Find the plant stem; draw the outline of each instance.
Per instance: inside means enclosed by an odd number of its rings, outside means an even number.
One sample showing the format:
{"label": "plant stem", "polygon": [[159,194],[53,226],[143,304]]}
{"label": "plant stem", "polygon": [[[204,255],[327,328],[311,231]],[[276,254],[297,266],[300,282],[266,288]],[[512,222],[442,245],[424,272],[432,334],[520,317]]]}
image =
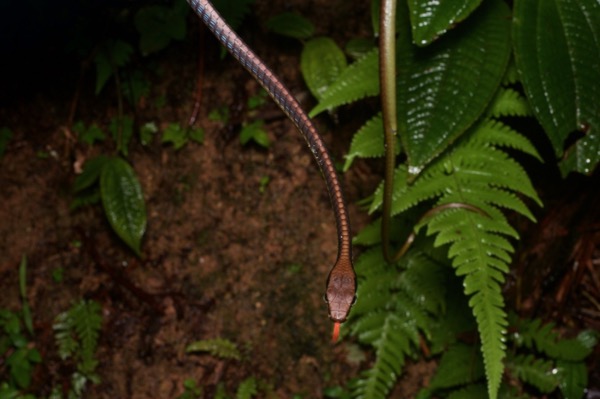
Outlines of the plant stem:
{"label": "plant stem", "polygon": [[380,80],[382,109],[384,129],[385,167],[383,202],[383,211],[381,227],[381,233],[384,258],[388,263],[392,263],[396,257],[392,255],[390,247],[390,230],[394,172],[395,166],[395,146],[397,127],[395,63],[396,59],[395,50],[395,34],[396,0],[381,0],[380,19]]}

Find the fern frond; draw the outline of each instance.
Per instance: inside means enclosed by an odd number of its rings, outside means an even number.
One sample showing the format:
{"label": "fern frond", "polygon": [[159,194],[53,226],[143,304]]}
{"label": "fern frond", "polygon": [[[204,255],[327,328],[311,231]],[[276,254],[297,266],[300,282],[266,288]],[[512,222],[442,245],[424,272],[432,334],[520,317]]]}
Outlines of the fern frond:
{"label": "fern frond", "polygon": [[513,340],[520,346],[524,346],[531,349],[535,348],[540,352],[544,353],[554,359],[558,359],[568,361],[581,361],[591,354],[598,341],[598,334],[589,330],[582,331],[576,338],[570,339],[561,338],[554,330],[555,325],[552,323],[542,324],[540,319],[527,320],[523,319],[519,319],[515,316],[511,314],[511,324],[515,325],[517,331],[512,336]]}
{"label": "fern frond", "polygon": [[522,117],[527,116],[532,116],[532,112],[526,98],[520,93],[510,88],[500,88],[488,107],[488,114],[493,117],[512,116],[518,116]]}
{"label": "fern frond", "polygon": [[236,395],[236,399],[250,399],[258,393],[257,388],[257,380],[253,377],[249,377],[241,382],[237,390]]}
{"label": "fern frond", "polygon": [[85,375],[89,375],[93,373],[98,363],[94,356],[101,327],[102,321],[100,305],[94,301],[82,301],[69,310],[69,316],[72,321],[74,330],[80,341],[81,354],[80,371]]}
{"label": "fern frond", "polygon": [[543,393],[549,393],[556,389],[559,382],[557,374],[553,372],[554,366],[552,361],[544,359],[536,358],[531,354],[529,355],[518,355],[508,360],[507,365],[508,370],[525,383],[531,384]]}
{"label": "fern frond", "polygon": [[392,313],[387,313],[382,325],[378,324],[377,339],[373,344],[376,349],[376,361],[372,368],[364,372],[359,380],[354,384],[352,395],[355,398],[363,398],[374,399],[379,398],[384,399],[392,388],[404,364],[406,355],[410,355],[414,350],[408,337],[404,333],[405,329],[402,320],[396,315]]}
{"label": "fern frond", "polygon": [[79,371],[87,377],[92,375],[97,365],[97,361],[94,356],[96,350],[98,338],[102,323],[101,308],[97,302],[83,300],[73,305],[68,311],[63,312],[56,317],[53,327],[55,331],[55,339],[59,348],[59,354],[63,360],[72,356],[77,358]]}
{"label": "fern frond", "polygon": [[326,110],[342,105],[349,104],[365,97],[378,95],[380,90],[378,69],[379,63],[379,49],[374,49],[343,70],[339,77],[332,83],[322,95],[322,97],[318,105],[310,111],[309,116],[313,117]]}
{"label": "fern frond", "polygon": [[433,315],[440,312],[443,307],[446,279],[444,273],[445,268],[418,250],[411,251],[398,265],[404,269],[400,274],[396,268],[388,266],[383,259],[380,247],[374,247],[360,256],[356,263],[357,274],[361,280],[357,294],[360,299],[354,307],[349,324],[351,334],[357,336],[362,343],[373,345],[377,358],[373,367],[365,372],[353,387],[353,398],[385,398],[401,371],[407,356],[414,356],[419,344],[421,332],[429,336],[429,329],[433,322]]}

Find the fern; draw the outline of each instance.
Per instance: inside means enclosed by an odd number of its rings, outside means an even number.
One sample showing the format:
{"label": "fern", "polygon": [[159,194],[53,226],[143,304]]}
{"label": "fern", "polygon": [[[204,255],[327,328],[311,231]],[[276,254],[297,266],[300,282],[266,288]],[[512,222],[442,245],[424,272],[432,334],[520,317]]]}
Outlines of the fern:
{"label": "fern", "polygon": [[508,88],[502,88],[497,92],[488,109],[488,114],[493,117],[508,116],[531,116],[532,114],[530,107],[525,97],[514,89]]}
{"label": "fern", "polygon": [[553,361],[537,358],[530,354],[528,355],[518,355],[508,360],[508,369],[517,377],[521,380],[534,386],[542,393],[551,393],[558,385],[558,379],[556,373],[553,373]]}
{"label": "fern", "polygon": [[[428,234],[435,235],[435,246],[448,245],[448,252],[457,275],[463,277],[465,293],[470,296],[469,304],[473,310],[482,342],[482,350],[490,392],[497,392],[504,367],[502,361],[505,355],[504,335],[507,323],[501,288],[514,249],[509,238],[518,238],[518,233],[511,227],[503,213],[502,208],[517,212],[532,220],[536,219],[519,195],[528,197],[540,205],[540,201],[523,168],[502,149],[518,150],[539,159],[538,153],[527,139],[498,121],[486,119],[473,128],[448,152],[432,163],[410,182],[410,175],[406,165],[401,165],[396,171],[392,210],[393,215],[404,213],[422,203],[431,203],[435,206],[456,203],[468,204],[480,209],[481,214],[464,209],[447,209],[422,222],[416,229],[426,225]],[[376,192],[370,208],[371,212],[377,210],[382,202],[382,186]]]}
{"label": "fern", "polygon": [[236,395],[236,399],[250,399],[258,393],[257,388],[257,380],[253,377],[249,377],[241,382],[237,390]]}
{"label": "fern", "polygon": [[511,324],[516,325],[516,330],[511,336],[518,346],[523,346],[530,349],[536,349],[552,358],[567,361],[581,361],[585,358],[590,355],[598,340],[598,333],[588,330],[582,331],[575,339],[561,339],[557,333],[553,330],[555,326],[553,323],[542,324],[540,319],[527,320],[519,319],[515,316],[511,314]]}
{"label": "fern", "polygon": [[95,356],[99,334],[102,325],[101,308],[97,302],[83,300],[73,305],[69,310],[57,315],[53,327],[55,331],[55,339],[59,350],[59,354],[62,359],[74,358],[77,363],[77,369],[72,376],[72,384],[70,396],[80,397],[88,381],[99,383],[99,378],[95,372],[98,362]]}
{"label": "fern", "polygon": [[374,347],[377,357],[374,366],[362,374],[361,378],[353,384],[352,393],[354,398],[382,398],[387,395],[401,371],[407,356],[415,356],[422,334],[429,335],[429,330],[433,323],[433,316],[440,313],[443,307],[445,288],[445,277],[442,266],[418,250],[411,251],[398,265],[405,270],[401,273],[385,264],[378,246],[362,254],[357,262],[356,269],[361,281],[357,294],[361,299],[354,307],[350,323],[350,333],[357,336],[360,342]]}

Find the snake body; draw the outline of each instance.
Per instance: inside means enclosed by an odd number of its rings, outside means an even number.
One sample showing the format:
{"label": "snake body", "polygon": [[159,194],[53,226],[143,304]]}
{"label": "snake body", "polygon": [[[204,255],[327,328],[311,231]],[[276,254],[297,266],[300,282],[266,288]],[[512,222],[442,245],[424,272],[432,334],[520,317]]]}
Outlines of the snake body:
{"label": "snake body", "polygon": [[276,76],[237,35],[207,0],[187,0],[191,7],[218,40],[231,54],[264,88],[303,135],[324,177],[332,205],[336,222],[338,238],[338,250],[337,259],[327,278],[325,298],[328,305],[329,318],[336,323],[334,331],[339,331],[339,324],[345,321],[354,302],[356,289],[356,276],[353,268],[350,226],[348,214],[343,195],[342,188],[331,158],[320,135],[311,121],[296,100],[285,86]]}

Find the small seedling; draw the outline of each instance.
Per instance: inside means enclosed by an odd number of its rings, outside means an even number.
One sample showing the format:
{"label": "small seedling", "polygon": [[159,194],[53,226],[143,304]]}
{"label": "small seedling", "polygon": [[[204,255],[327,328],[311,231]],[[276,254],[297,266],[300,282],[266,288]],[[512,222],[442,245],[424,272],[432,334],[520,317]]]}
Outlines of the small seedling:
{"label": "small seedling", "polygon": [[262,195],[266,190],[267,186],[268,185],[270,181],[270,177],[268,176],[263,176],[260,178],[259,185],[259,191]]}
{"label": "small seedling", "polygon": [[82,121],[78,121],[78,122],[74,124],[72,130],[77,133],[80,140],[84,143],[91,146],[97,142],[105,141],[106,135],[104,132],[96,123],[92,123],[87,129]]}
{"label": "small seedling", "polygon": [[229,108],[225,107],[226,106],[221,106],[210,111],[208,115],[208,119],[215,122],[220,122],[224,124],[228,123],[230,117],[230,113]]}
{"label": "small seedling", "polygon": [[171,143],[176,151],[181,148],[190,140],[194,141],[200,144],[204,141],[204,130],[201,128],[195,128],[187,129],[183,128],[180,124],[172,123],[167,126],[163,132],[162,141],[164,143]]}
{"label": "small seedling", "polygon": [[270,145],[270,140],[264,128],[264,122],[261,120],[257,120],[249,124],[243,126],[240,135],[240,141],[242,145],[246,145],[249,141],[253,141],[264,148],[268,148]]}

